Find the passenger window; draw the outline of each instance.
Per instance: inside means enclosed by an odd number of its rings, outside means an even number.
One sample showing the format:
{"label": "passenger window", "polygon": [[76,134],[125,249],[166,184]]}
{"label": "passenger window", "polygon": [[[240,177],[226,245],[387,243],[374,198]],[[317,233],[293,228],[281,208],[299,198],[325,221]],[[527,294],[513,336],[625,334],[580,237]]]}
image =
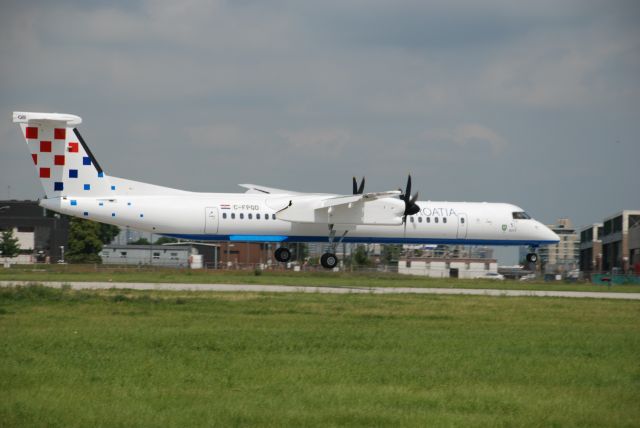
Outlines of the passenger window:
{"label": "passenger window", "polygon": [[227,214],[225,213],[223,213],[222,218],[225,219],[227,218]]}
{"label": "passenger window", "polygon": [[264,216],[265,220],[269,220],[269,214],[265,214],[265,218]]}
{"label": "passenger window", "polygon": [[250,212],[248,215],[248,219],[252,219],[252,215]]}
{"label": "passenger window", "polygon": [[256,215],[256,219],[259,220],[260,220],[261,216],[260,217],[260,213],[257,213]]}
{"label": "passenger window", "polygon": [[410,222],[413,223],[415,222],[413,221],[415,221],[413,216],[411,217],[410,218]]}
{"label": "passenger window", "polygon": [[244,214],[242,213],[240,213],[239,216],[240,219],[244,219]]}
{"label": "passenger window", "polygon": [[434,220],[435,223],[438,223],[439,220],[438,217],[435,217]]}
{"label": "passenger window", "polygon": [[275,220],[276,220],[276,215],[274,214],[272,214],[272,219]]}
{"label": "passenger window", "polygon": [[427,217],[426,220],[427,223],[430,223],[431,219],[430,217]]}
{"label": "passenger window", "polygon": [[235,213],[231,213],[231,219],[235,219]]}
{"label": "passenger window", "polygon": [[460,221],[460,223],[464,224],[465,223],[465,219],[463,218],[461,218]]}
{"label": "passenger window", "polygon": [[447,219],[445,216],[443,219],[443,223],[447,223]]}
{"label": "passenger window", "polygon": [[422,217],[418,217],[418,222],[421,223],[422,223],[422,219],[423,221]]}

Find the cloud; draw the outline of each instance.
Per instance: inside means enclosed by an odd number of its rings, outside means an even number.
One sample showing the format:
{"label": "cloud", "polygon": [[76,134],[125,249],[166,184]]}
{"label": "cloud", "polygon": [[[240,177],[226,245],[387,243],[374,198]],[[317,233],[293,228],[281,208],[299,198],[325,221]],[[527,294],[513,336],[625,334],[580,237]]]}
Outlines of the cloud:
{"label": "cloud", "polygon": [[442,142],[451,143],[462,147],[477,144],[484,144],[489,146],[493,155],[503,155],[509,144],[505,138],[489,128],[479,124],[468,123],[470,124],[462,124],[457,126],[452,129],[435,129],[425,131],[422,135],[423,139],[428,142],[437,143]]}
{"label": "cloud", "polygon": [[345,149],[353,140],[352,135],[347,130],[341,129],[305,129],[296,131],[284,130],[278,132],[286,141],[290,149],[309,156],[334,157],[339,157]]}
{"label": "cloud", "polygon": [[[12,109],[68,112],[83,116],[82,131],[96,155],[118,175],[163,184],[210,191],[235,189],[235,182],[257,181],[281,188],[292,182],[300,189],[343,192],[353,174],[367,174],[370,187],[384,189],[411,171],[416,182],[439,183],[428,190],[433,197],[514,200],[522,197],[522,184],[506,178],[518,175],[536,177],[541,168],[549,169],[549,183],[563,179],[578,152],[587,164],[609,171],[634,171],[633,160],[640,157],[638,112],[640,108],[640,28],[637,2],[616,0],[543,0],[526,3],[503,0],[442,2],[411,0],[328,0],[324,2],[192,0],[177,3],[169,0],[39,2],[5,2],[0,17],[0,113],[8,118]],[[12,147],[0,152],[0,181],[26,196],[39,196],[40,190],[28,165],[9,160],[21,142],[13,125],[2,123],[0,133]],[[634,192],[632,178],[595,173],[572,186],[612,200],[591,206],[622,206]],[[550,187],[543,192],[527,192],[523,205],[537,204],[553,221],[557,210],[585,217],[593,210],[588,205],[563,207],[546,202],[547,195],[557,191]],[[608,143],[624,141],[611,157]],[[618,188],[615,198],[606,189]]]}

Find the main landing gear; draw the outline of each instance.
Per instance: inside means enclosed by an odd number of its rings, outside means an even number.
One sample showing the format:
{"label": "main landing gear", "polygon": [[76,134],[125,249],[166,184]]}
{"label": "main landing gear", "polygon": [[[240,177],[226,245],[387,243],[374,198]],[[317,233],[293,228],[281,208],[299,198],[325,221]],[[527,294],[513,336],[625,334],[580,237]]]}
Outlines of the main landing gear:
{"label": "main landing gear", "polygon": [[[336,267],[339,261],[335,253],[336,247],[342,242],[348,231],[345,230],[339,240],[336,242],[335,238],[336,232],[333,224],[329,224],[329,244],[328,251],[322,255],[320,261],[322,266],[327,269],[332,269]],[[277,261],[285,264],[291,260],[291,252],[288,248],[280,247],[275,250],[274,256]]]}
{"label": "main landing gear", "polygon": [[275,250],[274,256],[275,258],[278,262],[286,263],[290,261],[291,259],[291,252],[288,248],[280,247]]}
{"label": "main landing gear", "polygon": [[333,224],[329,224],[329,244],[328,251],[324,253],[321,257],[320,261],[322,266],[327,269],[332,269],[336,267],[338,263],[338,259],[335,253],[336,247],[341,243],[348,232],[346,229],[340,238],[336,243],[335,239],[336,231]]}
{"label": "main landing gear", "polygon": [[322,255],[320,261],[322,266],[327,269],[332,269],[338,264],[338,260],[336,254],[327,252]]}
{"label": "main landing gear", "polygon": [[532,263],[536,263],[538,260],[538,254],[534,252],[526,254],[526,258],[527,262]]}

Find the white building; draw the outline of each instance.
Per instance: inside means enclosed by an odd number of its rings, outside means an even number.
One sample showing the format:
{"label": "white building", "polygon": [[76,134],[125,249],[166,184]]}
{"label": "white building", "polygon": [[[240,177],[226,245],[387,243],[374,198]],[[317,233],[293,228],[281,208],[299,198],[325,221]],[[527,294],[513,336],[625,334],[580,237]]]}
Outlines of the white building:
{"label": "white building", "polygon": [[485,276],[489,273],[497,273],[498,265],[496,259],[444,258],[416,258],[408,259],[402,258],[398,263],[398,273],[439,278],[480,278]]}

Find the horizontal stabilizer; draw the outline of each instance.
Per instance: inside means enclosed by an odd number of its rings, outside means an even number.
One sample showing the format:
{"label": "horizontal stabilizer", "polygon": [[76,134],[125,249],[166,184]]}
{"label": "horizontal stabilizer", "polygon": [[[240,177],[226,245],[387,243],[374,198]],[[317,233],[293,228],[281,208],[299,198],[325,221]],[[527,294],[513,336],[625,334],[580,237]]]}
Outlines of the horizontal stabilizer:
{"label": "horizontal stabilizer", "polygon": [[80,124],[83,120],[78,116],[69,114],[51,113],[29,112],[13,112],[13,123],[25,123],[36,122],[40,123],[47,122],[53,122],[64,123],[70,126],[74,126]]}

